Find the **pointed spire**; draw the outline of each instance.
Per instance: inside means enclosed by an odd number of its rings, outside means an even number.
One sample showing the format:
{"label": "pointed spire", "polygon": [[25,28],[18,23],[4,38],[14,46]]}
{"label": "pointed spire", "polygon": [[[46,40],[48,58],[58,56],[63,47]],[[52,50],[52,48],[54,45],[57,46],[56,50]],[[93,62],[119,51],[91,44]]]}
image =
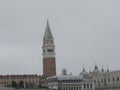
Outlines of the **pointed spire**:
{"label": "pointed spire", "polygon": [[83,65],[83,72],[85,72],[84,63]]}
{"label": "pointed spire", "polygon": [[91,74],[92,73],[91,68],[90,66],[90,70],[89,73]]}
{"label": "pointed spire", "polygon": [[108,65],[107,67],[107,72],[109,72]]}
{"label": "pointed spire", "polygon": [[44,35],[44,40],[45,38],[48,39],[52,39],[53,38],[49,24],[49,20],[47,18],[47,23]]}
{"label": "pointed spire", "polygon": [[95,62],[95,66],[94,69],[98,69],[97,62]]}
{"label": "pointed spire", "polygon": [[103,66],[102,64],[102,68],[101,71],[104,72]]}
{"label": "pointed spire", "polygon": [[97,62],[95,60],[95,66],[97,66]]}

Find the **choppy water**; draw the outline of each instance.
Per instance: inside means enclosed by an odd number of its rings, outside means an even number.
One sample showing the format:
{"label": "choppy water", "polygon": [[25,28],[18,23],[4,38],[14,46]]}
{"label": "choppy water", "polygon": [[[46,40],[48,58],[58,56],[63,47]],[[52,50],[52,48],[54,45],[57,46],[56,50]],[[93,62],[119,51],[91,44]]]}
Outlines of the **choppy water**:
{"label": "choppy water", "polygon": [[47,89],[16,89],[12,88],[0,87],[0,90],[49,90]]}

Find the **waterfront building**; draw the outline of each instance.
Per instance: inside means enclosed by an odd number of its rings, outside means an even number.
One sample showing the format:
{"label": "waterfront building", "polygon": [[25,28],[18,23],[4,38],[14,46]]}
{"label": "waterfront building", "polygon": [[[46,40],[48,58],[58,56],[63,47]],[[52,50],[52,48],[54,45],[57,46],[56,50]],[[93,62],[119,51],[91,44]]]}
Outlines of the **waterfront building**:
{"label": "waterfront building", "polygon": [[41,82],[42,78],[41,80],[42,76],[38,75],[0,75],[0,86],[3,86],[12,87],[14,83],[15,86],[15,83],[17,87],[27,88],[30,87],[39,87],[41,85],[42,81]]}
{"label": "waterfront building", "polygon": [[114,90],[120,90],[120,70],[113,71],[109,71],[108,68],[106,71],[102,68],[100,71],[97,65],[96,64],[92,73],[92,79],[94,80],[95,84],[95,89],[98,90],[111,90],[109,89]]}
{"label": "waterfront building", "polygon": [[94,81],[90,78],[86,77],[86,79],[82,74],[80,75],[76,75],[68,74],[64,73],[64,70],[62,75],[58,75],[50,77],[47,78],[48,83],[48,87],[51,89],[60,90],[94,90],[95,86],[94,88]]}

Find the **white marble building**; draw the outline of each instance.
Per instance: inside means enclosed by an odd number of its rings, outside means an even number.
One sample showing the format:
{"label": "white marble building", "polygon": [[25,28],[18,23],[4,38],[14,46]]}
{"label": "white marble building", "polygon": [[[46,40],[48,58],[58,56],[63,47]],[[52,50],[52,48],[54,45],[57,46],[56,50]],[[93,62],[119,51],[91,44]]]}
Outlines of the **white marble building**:
{"label": "white marble building", "polygon": [[91,79],[87,77],[86,78],[82,75],[85,74],[87,76],[86,74],[88,73],[81,72],[81,74],[79,76],[70,74],[69,75],[65,73],[64,73],[61,75],[49,77],[47,78],[48,82],[48,86],[50,89],[61,90],[94,90],[95,86],[94,88],[94,81]]}
{"label": "white marble building", "polygon": [[98,90],[111,90],[109,89],[114,90],[120,90],[120,70],[113,71],[109,71],[108,68],[106,71],[102,68],[100,71],[97,65],[96,64],[92,73],[91,72],[92,76],[93,81],[94,79],[95,85],[95,89]]}
{"label": "white marble building", "polygon": [[120,90],[120,70],[110,71],[107,69],[106,70],[102,68],[101,70],[99,69],[97,65],[95,65],[94,70],[88,73],[83,67],[83,71],[78,75],[80,76],[69,74],[69,75],[64,72],[62,75],[55,76],[47,78],[48,82],[48,84],[49,88],[53,89],[66,90]]}

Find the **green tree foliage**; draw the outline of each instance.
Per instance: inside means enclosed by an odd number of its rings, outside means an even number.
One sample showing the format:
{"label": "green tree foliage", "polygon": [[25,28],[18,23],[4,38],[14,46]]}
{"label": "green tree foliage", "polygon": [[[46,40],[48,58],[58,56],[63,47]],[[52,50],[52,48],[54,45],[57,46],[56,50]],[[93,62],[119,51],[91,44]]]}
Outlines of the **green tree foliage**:
{"label": "green tree foliage", "polygon": [[19,85],[18,83],[18,88],[24,88],[24,81],[20,80]]}
{"label": "green tree foliage", "polygon": [[17,83],[14,81],[11,82],[12,87],[17,88]]}

